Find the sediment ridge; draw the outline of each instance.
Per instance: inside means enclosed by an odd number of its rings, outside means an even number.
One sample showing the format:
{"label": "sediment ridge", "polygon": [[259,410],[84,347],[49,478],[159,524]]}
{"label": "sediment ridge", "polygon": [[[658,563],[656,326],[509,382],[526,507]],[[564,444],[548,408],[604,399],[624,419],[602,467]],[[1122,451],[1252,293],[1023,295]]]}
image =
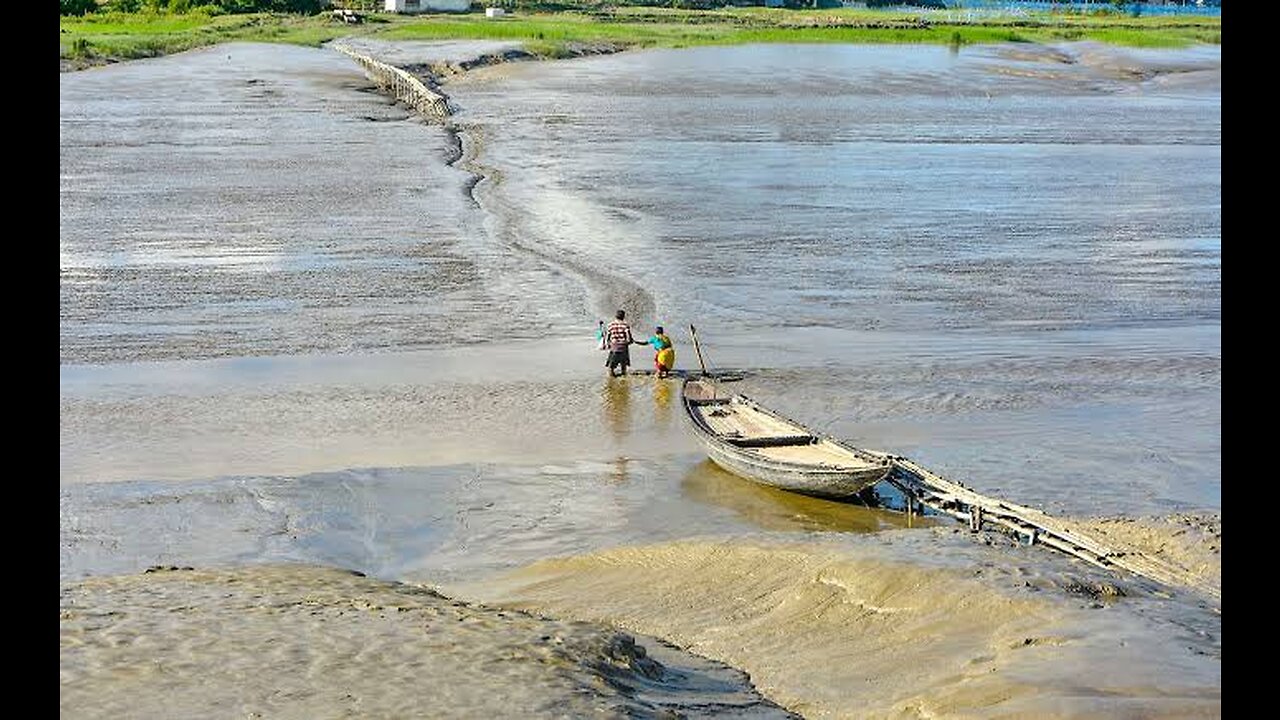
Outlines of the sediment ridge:
{"label": "sediment ridge", "polygon": [[[617,307],[625,307],[635,317],[651,317],[655,308],[652,293],[630,279],[604,271],[586,259],[573,257],[562,249],[548,249],[529,239],[533,235],[519,228],[518,209],[503,210],[497,191],[503,181],[502,170],[478,161],[484,146],[486,128],[478,123],[457,121],[457,108],[452,99],[441,87],[443,80],[475,69],[504,63],[548,59],[522,49],[510,48],[459,60],[442,60],[394,66],[340,44],[334,44],[335,49],[355,59],[384,91],[415,110],[425,121],[442,125],[449,139],[450,149],[445,159],[447,165],[465,170],[471,177],[464,182],[463,190],[473,205],[487,212],[496,220],[494,232],[497,239],[510,249],[577,276],[587,287],[599,312],[609,316]],[[616,53],[626,49],[625,45],[606,43],[570,43],[556,59]],[[489,189],[487,200],[482,198],[482,185]]]}
{"label": "sediment ridge", "polygon": [[309,565],[274,565],[215,569],[158,566],[143,573],[60,584],[60,708],[63,717],[181,717],[214,716],[311,718],[318,717],[502,717],[519,707],[522,717],[682,717],[719,711],[745,717],[779,719],[794,717],[758,695],[742,672],[647,641],[664,659],[656,660],[634,636],[595,624],[561,621],[457,601],[421,587],[366,578],[359,573]]}

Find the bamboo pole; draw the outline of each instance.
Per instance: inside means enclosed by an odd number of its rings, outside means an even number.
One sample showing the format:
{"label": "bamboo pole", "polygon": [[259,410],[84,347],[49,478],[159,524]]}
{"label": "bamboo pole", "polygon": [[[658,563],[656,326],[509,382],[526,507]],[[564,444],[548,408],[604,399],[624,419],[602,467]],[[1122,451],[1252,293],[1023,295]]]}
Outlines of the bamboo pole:
{"label": "bamboo pole", "polygon": [[696,327],[692,324],[690,324],[690,329],[693,342],[702,372],[704,377],[709,377],[709,376],[700,346],[696,332]]}

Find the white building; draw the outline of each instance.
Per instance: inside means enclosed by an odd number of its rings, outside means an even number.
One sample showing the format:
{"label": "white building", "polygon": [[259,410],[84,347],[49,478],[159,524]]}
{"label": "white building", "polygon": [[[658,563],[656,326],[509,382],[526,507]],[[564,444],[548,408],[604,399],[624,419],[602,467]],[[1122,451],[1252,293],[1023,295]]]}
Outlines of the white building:
{"label": "white building", "polygon": [[385,10],[389,12],[404,13],[414,13],[447,11],[464,12],[470,9],[470,0],[385,0]]}

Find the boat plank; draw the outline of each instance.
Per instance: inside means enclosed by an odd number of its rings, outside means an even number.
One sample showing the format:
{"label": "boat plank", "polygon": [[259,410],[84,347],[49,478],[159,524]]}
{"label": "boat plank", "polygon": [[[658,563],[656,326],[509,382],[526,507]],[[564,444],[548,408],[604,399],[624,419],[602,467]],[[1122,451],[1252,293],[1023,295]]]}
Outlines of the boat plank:
{"label": "boat plank", "polygon": [[803,428],[782,422],[739,404],[714,406],[709,410],[704,407],[698,408],[707,424],[717,434],[728,437],[749,438],[762,438],[780,436],[792,436],[804,434]]}
{"label": "boat plank", "polygon": [[860,469],[873,467],[874,464],[863,459],[854,454],[826,441],[808,445],[752,448],[753,451],[770,458],[791,462],[796,462],[829,465],[838,468]]}
{"label": "boat plank", "polygon": [[735,394],[727,398],[719,397],[714,383],[687,379],[682,386],[683,403],[692,428],[713,461],[728,471],[769,486],[821,497],[852,498],[886,477],[892,467],[890,458],[866,453],[829,436],[816,433],[801,424],[760,405],[746,396]]}

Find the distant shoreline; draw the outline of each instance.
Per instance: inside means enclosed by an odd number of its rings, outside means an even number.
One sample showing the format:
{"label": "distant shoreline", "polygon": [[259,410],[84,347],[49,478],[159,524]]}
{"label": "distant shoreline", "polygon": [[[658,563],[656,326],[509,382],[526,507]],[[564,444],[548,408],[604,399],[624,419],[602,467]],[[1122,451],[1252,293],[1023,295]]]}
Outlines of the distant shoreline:
{"label": "distant shoreline", "polygon": [[792,10],[761,8],[728,8],[717,10],[685,10],[657,7],[626,6],[604,10],[586,8],[552,13],[512,14],[500,19],[487,19],[479,13],[415,15],[372,14],[359,26],[334,21],[327,15],[307,16],[267,13],[236,15],[129,13],[100,13],[77,17],[63,16],[60,22],[60,72],[69,72],[236,41],[281,43],[317,47],[336,39],[375,38],[390,40],[501,40],[521,43],[523,53],[542,59],[560,59],[593,53],[591,48],[611,48],[611,52],[636,48],[773,43],[921,44],[954,46],[1002,42],[1048,43],[1085,40],[1135,47],[1184,47],[1191,44],[1221,44],[1221,18],[1192,15],[1130,17],[1124,14],[1042,13],[987,17],[976,20],[956,18],[955,11],[923,10],[917,13],[862,9]]}

